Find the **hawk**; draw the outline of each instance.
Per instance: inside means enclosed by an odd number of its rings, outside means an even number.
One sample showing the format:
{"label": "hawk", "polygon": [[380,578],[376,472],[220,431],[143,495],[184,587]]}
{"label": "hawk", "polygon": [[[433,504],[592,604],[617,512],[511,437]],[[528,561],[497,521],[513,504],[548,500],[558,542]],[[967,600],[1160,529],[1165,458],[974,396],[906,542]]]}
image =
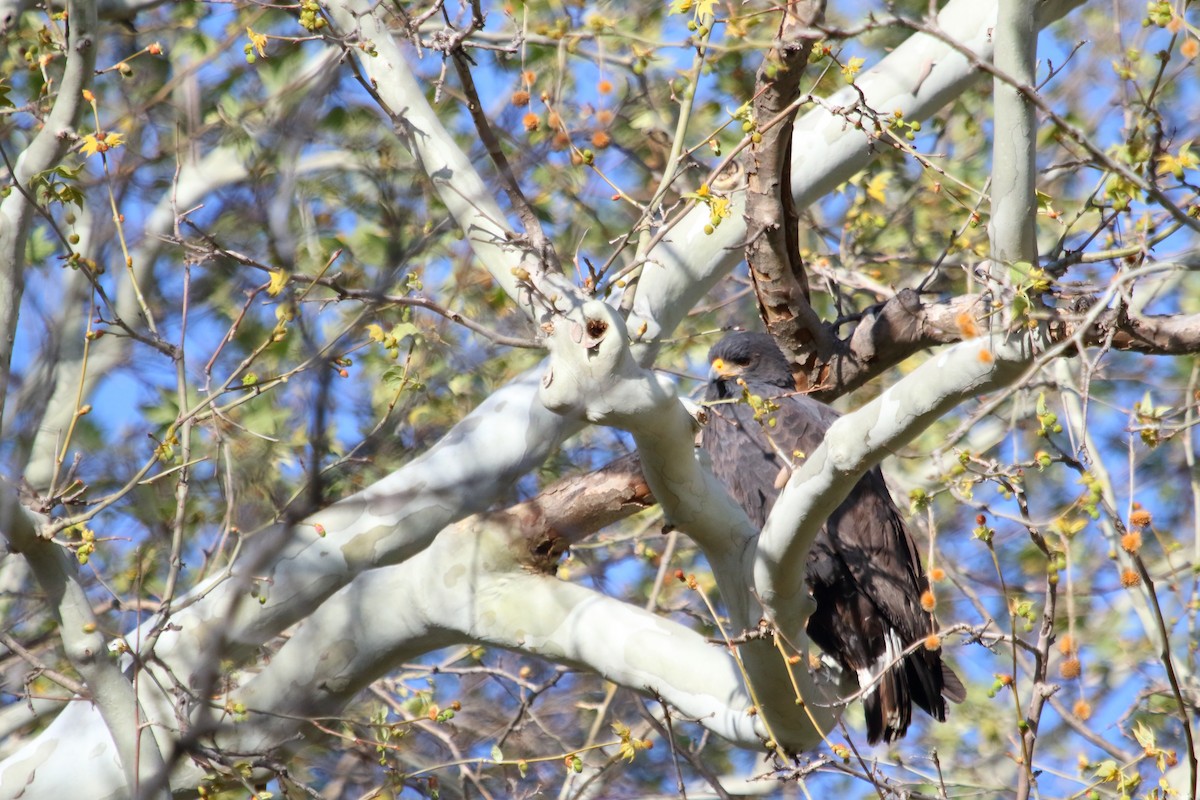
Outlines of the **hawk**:
{"label": "hawk", "polygon": [[[921,597],[930,588],[913,539],[890,496],[879,468],[868,471],[829,518],[816,538],[804,567],[806,582],[817,605],[805,628],[810,639],[854,676],[866,691],[862,694],[869,743],[902,738],[910,724],[913,702],[939,721],[946,720],[946,700],[962,702],[966,691],[956,675],[942,660],[941,650],[928,650],[923,643],[937,628],[933,616],[921,607]],[[832,408],[796,392],[788,362],[772,338],[767,334],[731,333],[709,351],[710,370],[706,398],[711,403],[702,441],[715,474],[760,530],[791,470],[792,453],[812,453],[838,415]],[[767,414],[755,419],[755,409],[743,399],[749,394],[771,401]],[[916,643],[916,648],[900,659],[900,654]]]}

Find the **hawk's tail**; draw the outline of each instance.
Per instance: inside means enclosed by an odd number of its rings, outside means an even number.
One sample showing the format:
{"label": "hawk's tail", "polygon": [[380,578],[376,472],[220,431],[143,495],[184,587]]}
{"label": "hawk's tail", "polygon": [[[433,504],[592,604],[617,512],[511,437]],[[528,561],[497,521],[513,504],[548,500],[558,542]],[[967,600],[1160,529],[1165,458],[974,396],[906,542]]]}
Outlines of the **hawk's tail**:
{"label": "hawk's tail", "polygon": [[940,649],[931,651],[921,647],[909,653],[897,664],[897,658],[904,649],[897,631],[890,629],[887,634],[885,648],[871,670],[860,670],[860,685],[875,685],[862,695],[869,743],[874,744],[881,740],[889,742],[904,736],[911,722],[913,702],[940,722],[946,719],[946,699],[959,704],[966,698],[965,689],[958,677],[942,659]]}

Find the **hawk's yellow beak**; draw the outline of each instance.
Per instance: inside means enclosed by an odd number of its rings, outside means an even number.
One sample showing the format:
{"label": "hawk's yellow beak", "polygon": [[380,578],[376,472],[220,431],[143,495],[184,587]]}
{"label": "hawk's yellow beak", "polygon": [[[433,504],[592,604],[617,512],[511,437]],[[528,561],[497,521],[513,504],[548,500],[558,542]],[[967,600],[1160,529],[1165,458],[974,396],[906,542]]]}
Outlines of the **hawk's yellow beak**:
{"label": "hawk's yellow beak", "polygon": [[710,363],[709,380],[715,380],[719,378],[728,378],[737,375],[741,373],[741,369],[735,365],[726,362],[720,358],[716,358]]}

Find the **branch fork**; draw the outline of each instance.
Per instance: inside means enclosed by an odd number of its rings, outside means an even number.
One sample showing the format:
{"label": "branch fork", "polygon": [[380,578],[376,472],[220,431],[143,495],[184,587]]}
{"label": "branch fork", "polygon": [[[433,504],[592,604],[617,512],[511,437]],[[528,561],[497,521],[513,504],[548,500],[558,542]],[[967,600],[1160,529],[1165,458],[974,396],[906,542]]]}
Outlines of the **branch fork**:
{"label": "branch fork", "polygon": [[543,376],[539,392],[543,404],[551,411],[590,422],[618,427],[636,434],[638,428],[652,426],[664,406],[679,405],[673,384],[640,366],[630,350],[628,333],[624,321],[616,310],[601,301],[591,300],[553,320],[546,340],[550,351],[549,365]]}

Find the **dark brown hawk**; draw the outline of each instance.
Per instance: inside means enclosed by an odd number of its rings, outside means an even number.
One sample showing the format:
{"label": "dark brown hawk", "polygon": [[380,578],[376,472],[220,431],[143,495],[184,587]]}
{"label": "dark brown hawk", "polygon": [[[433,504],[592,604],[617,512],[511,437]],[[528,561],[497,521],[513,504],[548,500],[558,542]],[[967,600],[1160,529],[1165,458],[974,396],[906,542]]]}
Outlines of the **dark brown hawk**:
{"label": "dark brown hawk", "polygon": [[[829,518],[813,544],[805,568],[806,581],[817,605],[805,628],[811,640],[868,688],[863,697],[869,743],[903,737],[910,723],[913,702],[940,721],[946,719],[946,700],[962,702],[966,690],[937,650],[927,650],[922,642],[937,629],[935,619],[921,607],[921,596],[929,588],[914,541],[891,498],[878,467],[865,474]],[[769,335],[737,332],[723,338],[709,353],[710,373],[706,399],[712,403],[702,441],[715,473],[760,530],[790,471],[788,460],[795,451],[807,454],[815,450],[838,415],[832,408],[797,392],[786,358]],[[755,419],[755,410],[744,399],[747,394],[772,400],[774,425]],[[906,648],[920,641],[921,645],[888,668]]]}

